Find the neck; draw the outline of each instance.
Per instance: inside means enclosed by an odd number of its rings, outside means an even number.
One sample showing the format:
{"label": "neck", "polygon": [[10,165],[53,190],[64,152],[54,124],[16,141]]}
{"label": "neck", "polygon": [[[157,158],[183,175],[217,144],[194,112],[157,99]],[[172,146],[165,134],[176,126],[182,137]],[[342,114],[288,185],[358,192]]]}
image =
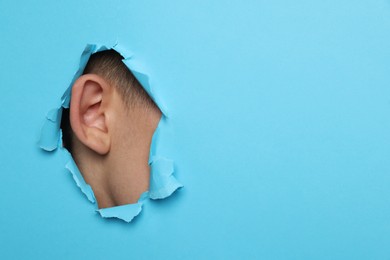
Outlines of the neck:
{"label": "neck", "polygon": [[150,169],[148,164],[149,158],[150,146],[153,133],[144,133],[131,139],[131,145],[127,145],[126,152],[122,149],[114,150],[108,154],[106,161],[107,170],[105,174],[107,177],[105,185],[106,185],[105,197],[110,199],[112,205],[101,205],[102,207],[113,206],[136,203],[138,200],[141,194],[149,189],[149,183]]}
{"label": "neck", "polygon": [[97,154],[76,140],[74,143],[74,158],[87,183],[91,185],[98,203],[98,208],[104,208],[128,204],[132,204],[137,202],[141,194],[149,189],[149,181],[150,171],[148,163],[152,137],[162,114],[158,114],[158,116],[141,117],[138,115],[130,120],[131,124],[123,130],[115,132],[112,141],[111,149],[108,154],[104,155]]}

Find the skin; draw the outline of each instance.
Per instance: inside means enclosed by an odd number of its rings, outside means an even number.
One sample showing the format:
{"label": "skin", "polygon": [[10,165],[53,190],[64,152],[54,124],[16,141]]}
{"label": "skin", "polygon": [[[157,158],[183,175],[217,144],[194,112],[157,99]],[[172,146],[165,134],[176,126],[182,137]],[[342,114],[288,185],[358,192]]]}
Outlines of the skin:
{"label": "skin", "polygon": [[127,204],[136,203],[142,193],[148,190],[150,170],[148,164],[151,141],[155,130],[161,117],[161,112],[155,108],[146,108],[140,104],[135,104],[129,108],[124,103],[115,88],[101,77],[95,74],[87,74],[82,76],[73,84],[70,108],[70,121],[74,136],[72,143],[73,147],[73,156],[87,183],[91,185],[98,203],[98,208],[104,208]]}

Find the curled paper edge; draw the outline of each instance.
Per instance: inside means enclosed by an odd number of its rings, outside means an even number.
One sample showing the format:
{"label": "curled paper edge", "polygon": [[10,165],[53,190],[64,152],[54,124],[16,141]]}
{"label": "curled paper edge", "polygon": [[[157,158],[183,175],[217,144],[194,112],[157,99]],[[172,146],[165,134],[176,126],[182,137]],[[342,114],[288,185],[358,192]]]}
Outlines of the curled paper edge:
{"label": "curled paper edge", "polygon": [[183,187],[183,185],[177,181],[177,179],[173,176],[174,170],[174,163],[172,160],[159,156],[155,156],[151,158],[150,167],[151,167],[150,180],[149,197],[154,200],[159,199],[163,199],[170,196],[172,194],[178,189]]}
{"label": "curled paper edge", "polygon": [[101,217],[106,218],[115,218],[120,219],[128,223],[132,221],[135,217],[139,215],[142,210],[143,205],[148,197],[148,193],[147,191],[143,193],[142,193],[137,203],[131,204],[122,205],[113,207],[100,209],[96,210],[100,215]]}
{"label": "curled paper edge", "polygon": [[64,152],[69,157],[68,161],[65,166],[65,167],[71,174],[76,184],[85,195],[91,203],[96,203],[96,199],[94,195],[93,191],[90,185],[86,183],[71,155],[65,148],[61,148]]}
{"label": "curled paper edge", "polygon": [[[71,174],[76,184],[91,203],[97,204],[97,202],[90,184],[86,183],[71,155],[62,145],[62,138],[60,126],[61,122],[62,112],[64,108],[69,108],[71,93],[71,89],[76,79],[81,76],[88,61],[91,55],[97,52],[112,49],[118,52],[124,57],[123,62],[134,75],[162,112],[162,118],[167,116],[167,112],[160,101],[154,96],[147,74],[142,72],[132,54],[126,49],[118,43],[109,48],[104,45],[92,44],[87,44],[81,55],[80,60],[79,67],[72,80],[70,85],[65,91],[61,98],[61,106],[50,110],[47,114],[42,128],[38,146],[45,151],[52,152],[58,150],[68,159],[65,167]],[[184,186],[176,180],[173,175],[174,171],[173,161],[164,157],[153,155],[156,139],[155,135],[161,126],[161,119],[152,140],[149,164],[151,169],[151,178],[150,190],[143,193],[137,203],[118,206],[95,210],[104,218],[117,218],[130,223],[141,211],[146,198],[155,199],[162,199],[170,196],[178,189]],[[159,167],[163,164],[168,167]]]}

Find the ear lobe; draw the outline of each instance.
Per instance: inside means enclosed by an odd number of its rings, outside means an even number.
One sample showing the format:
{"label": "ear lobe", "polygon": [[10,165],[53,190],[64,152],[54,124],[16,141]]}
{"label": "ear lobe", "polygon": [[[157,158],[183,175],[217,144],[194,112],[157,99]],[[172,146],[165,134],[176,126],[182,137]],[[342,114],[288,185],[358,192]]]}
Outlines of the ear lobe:
{"label": "ear lobe", "polygon": [[110,98],[110,85],[100,76],[93,74],[86,74],[76,80],[72,88],[72,94],[70,106],[70,122],[73,131],[81,143],[97,153],[103,155],[109,153],[111,141],[107,119],[107,110]]}

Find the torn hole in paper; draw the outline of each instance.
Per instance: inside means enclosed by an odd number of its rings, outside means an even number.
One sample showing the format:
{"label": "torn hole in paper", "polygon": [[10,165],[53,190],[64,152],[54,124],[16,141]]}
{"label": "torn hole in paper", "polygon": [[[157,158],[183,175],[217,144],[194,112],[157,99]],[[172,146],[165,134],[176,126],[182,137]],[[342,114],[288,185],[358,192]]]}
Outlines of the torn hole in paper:
{"label": "torn hole in paper", "polygon": [[[161,118],[166,117],[166,111],[159,99],[154,96],[153,91],[150,85],[148,76],[142,72],[136,60],[123,46],[116,44],[110,48],[103,45],[89,44],[85,48],[81,56],[79,68],[75,74],[70,85],[66,90],[61,99],[61,105],[57,108],[49,110],[40,135],[39,145],[42,149],[50,152],[57,151],[61,152],[67,159],[66,168],[72,176],[76,184],[91,203],[95,203],[98,213],[105,218],[117,218],[129,222],[141,212],[146,199],[163,199],[170,196],[177,190],[183,186],[174,175],[174,161],[163,156],[152,153],[157,149],[151,149],[156,145],[155,134],[162,125],[161,123],[162,119],[157,120],[157,126],[152,134],[153,136],[152,141],[149,147],[148,162],[150,169],[148,190],[140,193],[136,200],[131,203],[112,206],[104,208],[99,207],[95,194],[90,184],[80,171],[71,153],[63,145],[61,131],[62,118],[69,116],[69,109],[72,91],[72,87],[78,79],[82,76],[91,56],[96,53],[113,50],[120,54],[123,58],[122,61],[133,75],[156,105],[161,113]],[[93,117],[92,126],[103,129],[102,124],[105,120],[100,120],[98,113],[93,114],[100,109],[94,109],[91,113],[87,110],[88,116]],[[99,88],[89,87],[90,92],[96,92],[100,91]],[[103,106],[103,101],[97,103],[93,106]],[[104,153],[104,148],[99,148],[98,151]],[[93,96],[91,100],[100,95]],[[94,180],[89,176],[90,182]],[[116,191],[124,188],[119,187]],[[89,119],[84,122],[88,122]]]}

